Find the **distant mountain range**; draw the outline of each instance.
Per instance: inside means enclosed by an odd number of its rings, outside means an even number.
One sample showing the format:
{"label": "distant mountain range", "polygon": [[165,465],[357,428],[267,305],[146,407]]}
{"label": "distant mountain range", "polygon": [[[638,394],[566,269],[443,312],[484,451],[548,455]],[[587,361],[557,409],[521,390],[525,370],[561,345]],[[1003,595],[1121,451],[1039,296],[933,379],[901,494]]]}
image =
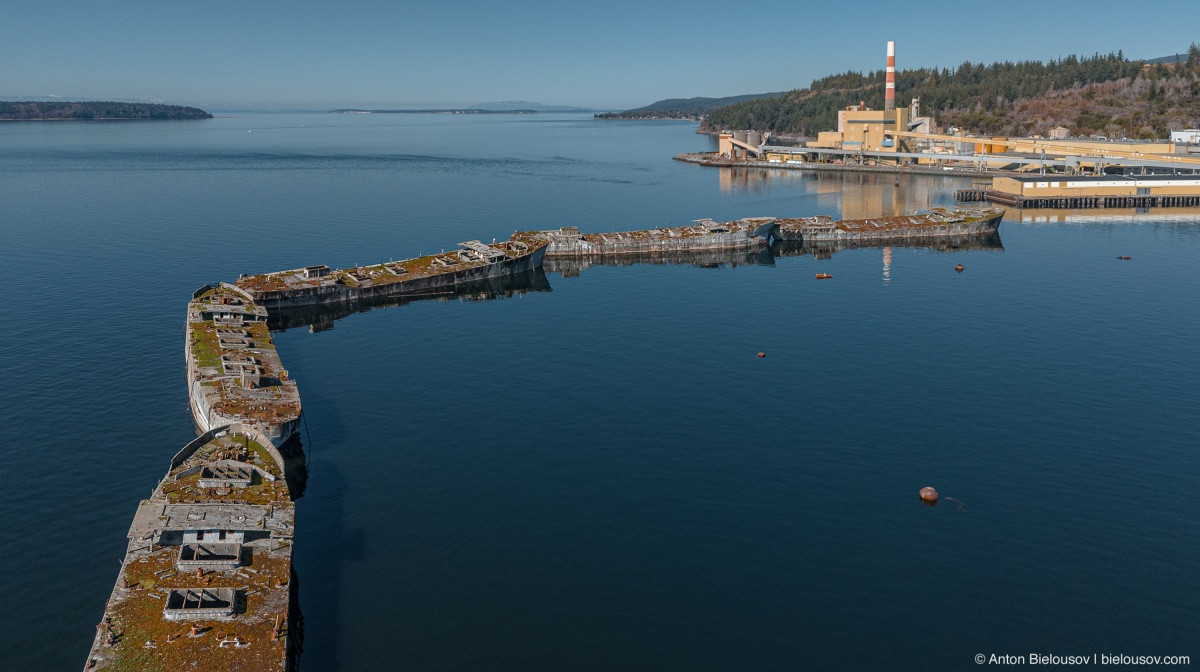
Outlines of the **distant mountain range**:
{"label": "distant mountain range", "polygon": [[522,101],[502,101],[500,102],[488,102],[470,106],[471,109],[495,111],[530,110],[541,112],[586,113],[596,112],[596,109],[572,106],[556,105],[548,105],[536,102]]}
{"label": "distant mountain range", "polygon": [[471,115],[518,114],[537,114],[537,110],[527,109],[511,109],[493,110],[474,108],[436,108],[414,109],[374,109],[352,108],[342,108],[329,111],[333,113],[350,114],[448,114]]}
{"label": "distant mountain range", "polygon": [[717,98],[703,97],[666,99],[657,101],[646,106],[621,112],[603,113],[594,115],[599,119],[686,119],[699,120],[712,110],[734,104],[764,98],[781,96],[784,92],[749,94]]}
{"label": "distant mountain range", "polygon": [[1190,54],[1186,53],[1182,53],[1169,56],[1160,57],[1151,59],[1145,59],[1143,63],[1152,64],[1163,64],[1186,63]]}

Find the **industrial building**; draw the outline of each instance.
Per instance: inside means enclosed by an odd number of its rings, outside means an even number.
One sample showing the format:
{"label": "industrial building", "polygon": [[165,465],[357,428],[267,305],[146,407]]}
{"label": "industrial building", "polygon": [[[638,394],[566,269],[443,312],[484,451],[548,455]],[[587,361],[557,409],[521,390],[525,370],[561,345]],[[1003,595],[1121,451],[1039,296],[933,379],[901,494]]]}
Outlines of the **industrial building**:
{"label": "industrial building", "polygon": [[869,166],[921,166],[927,168],[965,169],[980,173],[994,172],[1084,174],[1200,171],[1200,157],[1187,155],[1188,143],[1200,143],[1200,130],[1173,131],[1171,142],[1109,141],[1104,138],[1068,140],[1069,129],[1059,126],[1047,131],[1048,138],[970,137],[960,130],[940,135],[932,117],[920,116],[920,100],[914,99],[909,107],[895,107],[895,42],[888,42],[884,110],[873,110],[861,102],[839,111],[837,130],[820,132],[817,138],[800,147],[767,145],[771,135],[750,131],[721,132],[718,152],[721,157],[737,161],[756,159],[767,164],[801,166],[816,163],[833,163]]}
{"label": "industrial building", "polygon": [[1078,208],[1115,207],[1200,206],[1200,176],[1168,175],[1125,176],[1121,175],[1075,176],[1033,175],[995,176],[990,190],[964,190],[959,192],[959,200],[984,200],[1024,208]]}

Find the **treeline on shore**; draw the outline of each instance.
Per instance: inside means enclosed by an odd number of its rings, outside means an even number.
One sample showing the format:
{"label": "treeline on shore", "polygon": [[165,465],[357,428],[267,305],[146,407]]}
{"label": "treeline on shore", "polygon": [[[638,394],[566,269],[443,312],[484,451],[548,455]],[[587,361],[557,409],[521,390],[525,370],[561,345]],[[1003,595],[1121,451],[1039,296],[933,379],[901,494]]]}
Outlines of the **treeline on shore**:
{"label": "treeline on shore", "polygon": [[[1111,137],[1164,138],[1171,129],[1194,127],[1200,122],[1200,49],[1194,43],[1185,56],[1174,62],[1152,64],[1128,60],[1120,53],[1085,57],[1071,56],[1047,62],[964,63],[955,69],[922,68],[901,70],[896,73],[897,105],[906,105],[910,98],[920,98],[921,114],[935,117],[939,126],[964,128],[977,133],[1018,136],[1044,134],[1056,126],[1065,126],[1072,135],[1105,134]],[[807,136],[836,128],[838,110],[863,101],[874,110],[883,108],[885,71],[879,70],[865,74],[854,71],[815,80],[809,88],[795,90],[779,96],[742,102],[712,110],[706,117],[700,130],[749,129]]]}
{"label": "treeline on shore", "polygon": [[679,119],[702,120],[706,114],[715,109],[740,102],[783,95],[781,91],[775,93],[751,94],[718,98],[704,97],[696,97],[684,99],[666,99],[657,101],[649,105],[621,112],[598,113],[593,116],[597,119]]}
{"label": "treeline on shore", "polygon": [[193,107],[147,103],[105,102],[96,101],[78,102],[42,102],[28,101],[16,102],[0,101],[0,120],[160,120],[183,119],[211,119],[213,115],[203,110]]}

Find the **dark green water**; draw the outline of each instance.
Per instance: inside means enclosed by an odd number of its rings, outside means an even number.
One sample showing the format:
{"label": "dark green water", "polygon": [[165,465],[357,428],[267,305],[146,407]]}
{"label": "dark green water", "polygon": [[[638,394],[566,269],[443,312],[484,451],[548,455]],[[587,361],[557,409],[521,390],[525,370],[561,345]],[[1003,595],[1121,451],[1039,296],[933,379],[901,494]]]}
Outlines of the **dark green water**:
{"label": "dark green water", "polygon": [[[1004,221],[1001,250],[860,249],[706,268],[684,264],[589,268],[574,278],[548,273],[549,289],[492,301],[428,301],[352,315],[325,331],[287,330],[276,343],[304,398],[310,471],[295,559],[306,623],[302,670],[753,669],[941,670],[974,668],[975,653],[1200,655],[1200,458],[1197,454],[1200,217],[1149,214],[1057,222]],[[162,476],[171,453],[192,437],[183,378],[183,317],[189,292],[206,282],[313,263],[337,266],[411,256],[528,228],[632,229],[756,215],[864,214],[947,203],[964,183],[945,178],[735,174],[669,161],[672,154],[708,148],[686,124],[596,122],[581,116],[282,115],[130,124],[12,124],[0,126],[0,244],[8,277],[0,301],[0,506],[5,513],[0,658],[7,669],[72,669],[81,666],[117,571],[133,509]],[[926,484],[966,504],[922,507],[915,494]]]}

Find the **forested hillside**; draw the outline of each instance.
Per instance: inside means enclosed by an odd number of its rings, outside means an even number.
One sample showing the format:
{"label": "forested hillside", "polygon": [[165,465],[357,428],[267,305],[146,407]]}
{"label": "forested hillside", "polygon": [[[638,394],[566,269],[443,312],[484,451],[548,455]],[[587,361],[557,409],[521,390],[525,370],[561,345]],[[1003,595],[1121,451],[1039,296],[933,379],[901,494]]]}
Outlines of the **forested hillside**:
{"label": "forested hillside", "polygon": [[593,116],[598,119],[699,119],[711,111],[718,108],[736,103],[764,98],[782,96],[783,92],[751,94],[719,98],[697,97],[683,99],[668,99],[660,100],[643,107],[614,113],[601,113]]}
{"label": "forested hillside", "polygon": [[[934,116],[939,127],[953,126],[982,134],[1023,136],[1046,133],[1055,126],[1066,126],[1072,135],[1099,133],[1115,137],[1164,138],[1171,129],[1200,126],[1200,49],[1194,45],[1179,62],[1152,64],[1127,60],[1120,53],[1087,57],[1071,56],[1046,63],[1034,61],[983,64],[965,63],[954,69],[918,68],[896,72],[897,105],[906,105],[913,96],[921,99],[921,114]],[[701,130],[752,129],[812,137],[822,130],[835,130],[838,110],[861,101],[878,110],[883,106],[884,70],[869,73],[851,72],[815,80],[809,89],[795,90],[781,96],[744,102],[711,111]]]}
{"label": "forested hillside", "polygon": [[198,108],[181,106],[143,103],[109,102],[14,102],[0,101],[0,120],[121,120],[144,119],[205,119],[212,118],[211,114]]}

